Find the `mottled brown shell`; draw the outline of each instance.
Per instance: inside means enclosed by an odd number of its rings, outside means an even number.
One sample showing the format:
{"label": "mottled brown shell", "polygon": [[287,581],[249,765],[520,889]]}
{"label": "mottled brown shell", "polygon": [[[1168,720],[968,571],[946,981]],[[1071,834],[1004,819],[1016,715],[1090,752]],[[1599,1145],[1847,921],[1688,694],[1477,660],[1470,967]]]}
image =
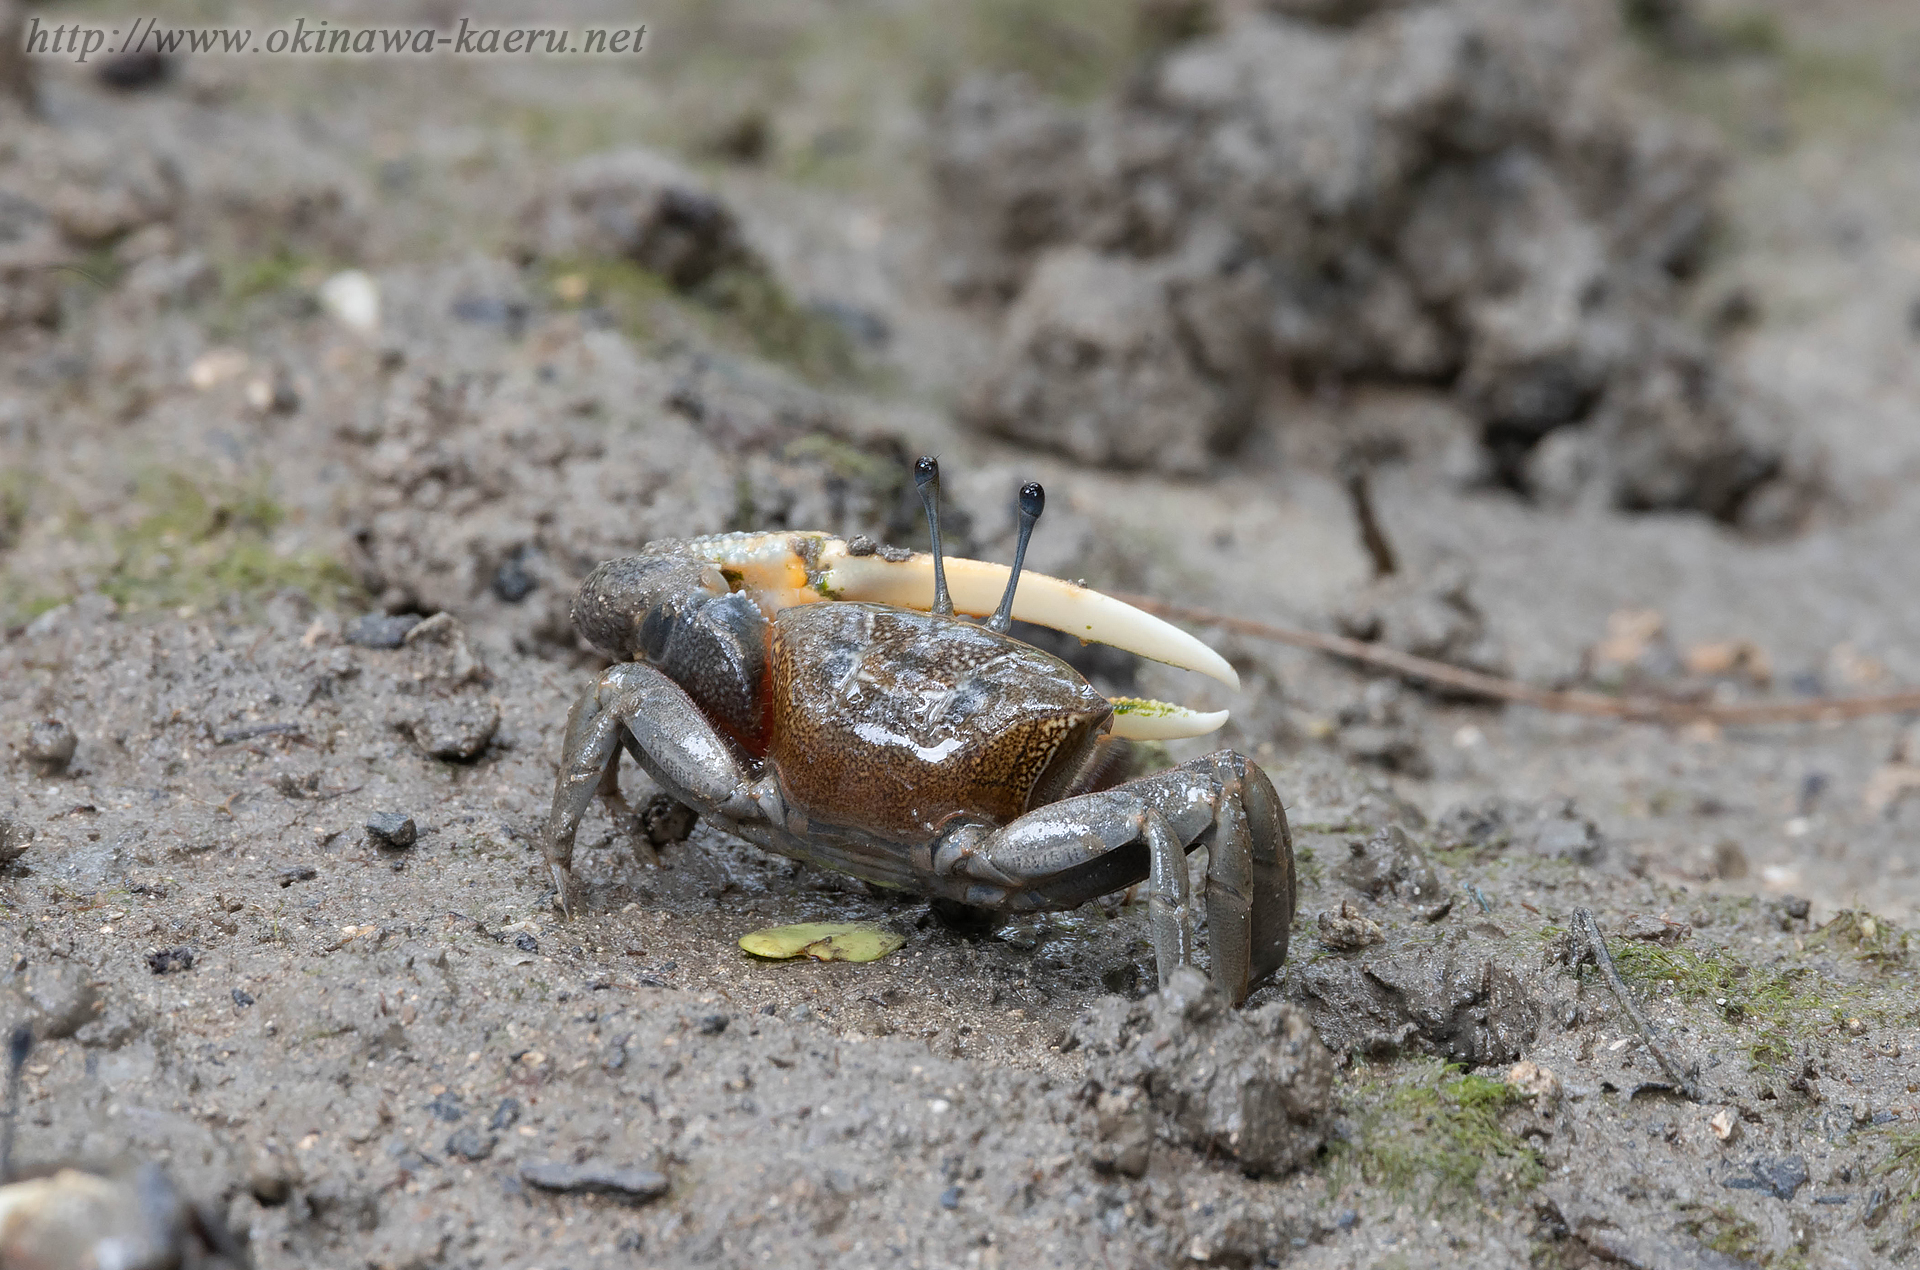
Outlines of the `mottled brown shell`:
{"label": "mottled brown shell", "polygon": [[1067,664],[1029,645],[966,621],[881,605],[841,602],[790,607],[776,614],[771,637],[770,757],[789,801],[822,823],[864,829],[899,842],[927,841],[957,812],[998,824],[1063,796],[1079,774],[1111,715],[1111,705]]}

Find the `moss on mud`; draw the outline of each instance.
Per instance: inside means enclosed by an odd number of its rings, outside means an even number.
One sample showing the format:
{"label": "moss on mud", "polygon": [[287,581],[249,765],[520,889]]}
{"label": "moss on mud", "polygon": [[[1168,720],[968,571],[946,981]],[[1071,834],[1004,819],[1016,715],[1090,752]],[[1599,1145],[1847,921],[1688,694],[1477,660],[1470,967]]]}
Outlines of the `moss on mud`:
{"label": "moss on mud", "polygon": [[[203,481],[171,469],[153,469],[135,479],[129,519],[111,523],[70,510],[65,535],[90,549],[98,563],[86,573],[92,588],[132,611],[179,606],[209,607],[233,597],[255,601],[287,588],[302,590],[318,602],[337,603],[358,593],[350,573],[340,562],[320,552],[283,552],[275,547],[272,538],[285,516],[262,480],[239,484]],[[0,623],[13,626],[72,598],[59,581],[8,574],[0,575]]]}
{"label": "moss on mud", "polygon": [[852,379],[859,370],[851,340],[833,320],[796,303],[778,282],[760,269],[744,267],[725,268],[689,292],[679,292],[663,277],[628,260],[593,257],[551,260],[541,265],[548,295],[562,305],[603,310],[634,339],[652,347],[663,337],[656,311],[666,305],[691,320],[716,342],[790,367],[809,380],[826,383]]}
{"label": "moss on mud", "polygon": [[1422,1063],[1392,1070],[1384,1078],[1347,1084],[1342,1099],[1352,1123],[1352,1133],[1329,1148],[1328,1175],[1335,1190],[1357,1183],[1383,1188],[1390,1193],[1437,1209],[1470,1204],[1486,1186],[1509,1195],[1530,1190],[1544,1180],[1544,1168],[1537,1152],[1502,1123],[1506,1113],[1526,1103],[1526,1097],[1504,1082],[1447,1065]]}
{"label": "moss on mud", "polygon": [[1773,1262],[1767,1253],[1762,1233],[1756,1223],[1741,1216],[1729,1206],[1690,1205],[1683,1208],[1679,1229],[1708,1249],[1747,1263],[1772,1266]]}
{"label": "moss on mud", "polygon": [[1885,1226],[1889,1215],[1893,1218],[1892,1230],[1910,1244],[1920,1233],[1920,1128],[1904,1126],[1889,1128],[1880,1134],[1886,1153],[1876,1172],[1885,1189],[1879,1205],[1871,1209],[1864,1219],[1869,1226]]}

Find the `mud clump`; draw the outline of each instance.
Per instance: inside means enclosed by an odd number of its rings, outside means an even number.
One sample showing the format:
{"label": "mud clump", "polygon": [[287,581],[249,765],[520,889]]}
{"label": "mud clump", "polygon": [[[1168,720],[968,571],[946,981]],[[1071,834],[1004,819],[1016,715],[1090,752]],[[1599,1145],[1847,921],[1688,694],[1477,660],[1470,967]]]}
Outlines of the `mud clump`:
{"label": "mud clump", "polygon": [[1409,1052],[1426,1053],[1471,1067],[1512,1063],[1521,1057],[1538,1033],[1542,1013],[1532,990],[1504,951],[1489,947],[1481,931],[1453,932],[1436,946],[1412,947],[1402,938],[1361,957],[1323,959],[1300,968],[1298,988],[1322,1040],[1335,1051],[1381,1057]]}
{"label": "mud clump", "polygon": [[[1485,479],[1559,499],[1595,483],[1621,508],[1694,508],[1734,520],[1755,490],[1782,473],[1778,426],[1672,316],[1707,237],[1722,159],[1706,136],[1644,114],[1607,76],[1605,46],[1614,24],[1575,7],[1457,1],[1408,7],[1313,1],[1229,16],[1220,30],[1174,47],[1143,68],[1124,96],[1080,109],[1054,103],[1015,78],[973,78],[953,92],[936,126],[934,178],[951,248],[943,275],[956,294],[1007,308],[997,355],[967,410],[977,425],[1098,463],[1194,472],[1244,430],[1262,378],[1279,372],[1304,383],[1412,380],[1450,389],[1480,424]],[[1530,460],[1542,438],[1565,429],[1578,440],[1538,472]]]}
{"label": "mud clump", "polygon": [[1139,1002],[1103,997],[1073,1026],[1068,1040],[1088,1052],[1086,1097],[1094,1103],[1099,1142],[1094,1152],[1095,1166],[1135,1176],[1145,1172],[1153,1139],[1231,1155],[1248,1174],[1281,1174],[1310,1160],[1323,1144],[1331,1111],[1332,1059],[1299,1010],[1285,1002],[1274,1002],[1243,1013],[1228,1007],[1202,973],[1184,967],[1155,995]]}
{"label": "mud clump", "polygon": [[34,724],[28,729],[24,754],[29,764],[43,777],[59,776],[66,771],[76,751],[77,740],[71,728],[61,720],[49,718]]}
{"label": "mud clump", "polygon": [[25,854],[36,835],[31,827],[5,814],[0,814],[0,868],[10,865]]}
{"label": "mud clump", "polygon": [[661,154],[635,148],[594,155],[577,162],[561,179],[557,191],[536,197],[520,214],[521,254],[527,259],[613,258],[629,260],[683,290],[699,286],[726,268],[750,266],[752,260],[733,211],[689,172]]}
{"label": "mud clump", "polygon": [[1470,592],[1472,580],[1471,568],[1456,558],[1415,574],[1397,574],[1375,580],[1335,617],[1342,634],[1418,656],[1495,675],[1510,674],[1509,658]]}
{"label": "mud clump", "polygon": [[[1149,266],[1071,246],[1044,257],[1007,317],[1000,369],[974,407],[999,430],[1094,463],[1133,468],[1157,466],[1184,473],[1203,473],[1212,454],[1232,447],[1251,421],[1250,343],[1242,333],[1258,295],[1248,286],[1239,298],[1197,289],[1176,262]],[[1219,371],[1195,354],[1205,329],[1221,327],[1230,346],[1218,349]],[[1214,309],[1237,298],[1248,313],[1195,315],[1195,305]]]}
{"label": "mud clump", "polygon": [[1365,840],[1349,840],[1349,858],[1337,869],[1337,877],[1371,900],[1390,895],[1410,903],[1431,904],[1439,898],[1441,885],[1437,869],[1401,826],[1391,825]]}
{"label": "mud clump", "polygon": [[1497,796],[1478,803],[1457,805],[1444,814],[1436,827],[1441,840],[1457,847],[1470,847],[1491,855],[1516,847],[1542,857],[1565,860],[1588,867],[1603,864],[1609,855],[1609,844],[1595,822],[1581,814],[1573,800],[1563,799],[1536,806]]}

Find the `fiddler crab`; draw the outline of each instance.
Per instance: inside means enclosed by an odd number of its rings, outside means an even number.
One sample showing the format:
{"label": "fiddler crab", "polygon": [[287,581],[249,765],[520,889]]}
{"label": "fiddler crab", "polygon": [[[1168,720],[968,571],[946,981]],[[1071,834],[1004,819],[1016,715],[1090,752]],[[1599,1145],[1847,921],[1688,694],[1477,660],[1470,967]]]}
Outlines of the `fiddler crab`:
{"label": "fiddler crab", "polygon": [[[1068,663],[1008,634],[1014,618],[1239,684],[1227,661],[1187,632],[1089,588],[1021,569],[1045,496],[1038,483],[1022,488],[1013,567],[941,555],[938,463],[929,456],[914,465],[933,550],[913,553],[809,532],[736,533],[649,543],[641,555],[602,563],[587,577],[571,609],[576,631],[613,661],[572,706],[543,847],[563,911],[576,906],[571,864],[577,826],[597,793],[618,798],[617,769],[623,747],[662,789],[717,825],[771,852],[928,897],[949,909],[1018,913],[1069,909],[1146,880],[1149,927],[1161,983],[1195,959],[1195,917],[1204,910],[1213,981],[1234,1004],[1283,963],[1297,896],[1293,854],[1283,806],[1264,771],[1230,750],[1117,784],[1103,778],[1114,740],[1204,736],[1228,718],[1157,701],[1102,697]],[[1191,895],[1186,853],[1208,848],[1202,894]]]}

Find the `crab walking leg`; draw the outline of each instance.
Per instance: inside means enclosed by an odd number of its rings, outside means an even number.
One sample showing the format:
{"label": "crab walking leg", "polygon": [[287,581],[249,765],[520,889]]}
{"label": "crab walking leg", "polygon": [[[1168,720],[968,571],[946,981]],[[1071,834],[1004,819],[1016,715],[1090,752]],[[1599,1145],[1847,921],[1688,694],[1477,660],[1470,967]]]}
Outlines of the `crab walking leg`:
{"label": "crab walking leg", "polygon": [[1177,967],[1194,965],[1194,936],[1187,859],[1181,843],[1175,839],[1164,819],[1155,811],[1149,809],[1140,815],[1141,833],[1148,847],[1150,865],[1148,919],[1160,985],[1165,986]]}
{"label": "crab walking leg", "polygon": [[565,909],[571,910],[571,859],[579,822],[599,789],[604,774],[615,766],[623,740],[629,742],[634,758],[657,782],[704,813],[734,822],[766,820],[763,803],[774,795],[768,781],[756,781],[682,688],[660,671],[643,663],[629,662],[610,667],[572,706],[551,808],[543,837],[543,849]]}
{"label": "crab walking leg", "polygon": [[1236,1000],[1243,998],[1252,982],[1255,936],[1253,925],[1253,876],[1252,839],[1243,803],[1243,782],[1227,765],[1216,762],[1215,778],[1221,780],[1222,796],[1218,805],[1213,839],[1209,847],[1205,900],[1213,977],[1223,993]]}
{"label": "crab walking leg", "polygon": [[1162,980],[1192,952],[1184,853],[1204,844],[1210,848],[1206,904],[1215,983],[1234,1004],[1284,961],[1295,898],[1292,851],[1283,809],[1263,771],[1239,754],[1225,751],[1159,773],[1038,808],[998,828],[975,824],[958,826],[933,844],[925,865],[927,888],[960,902],[1015,911],[1068,909],[1141,880],[1143,864],[1149,880],[1149,918]]}
{"label": "crab walking leg", "polygon": [[[1263,768],[1246,761],[1240,776],[1239,803],[1245,815],[1249,840],[1248,881],[1252,907],[1250,923],[1251,941],[1250,983],[1257,983],[1280,968],[1286,959],[1289,932],[1297,910],[1297,878],[1289,829],[1282,801]],[[1278,833],[1257,831],[1260,826],[1277,827]]]}

